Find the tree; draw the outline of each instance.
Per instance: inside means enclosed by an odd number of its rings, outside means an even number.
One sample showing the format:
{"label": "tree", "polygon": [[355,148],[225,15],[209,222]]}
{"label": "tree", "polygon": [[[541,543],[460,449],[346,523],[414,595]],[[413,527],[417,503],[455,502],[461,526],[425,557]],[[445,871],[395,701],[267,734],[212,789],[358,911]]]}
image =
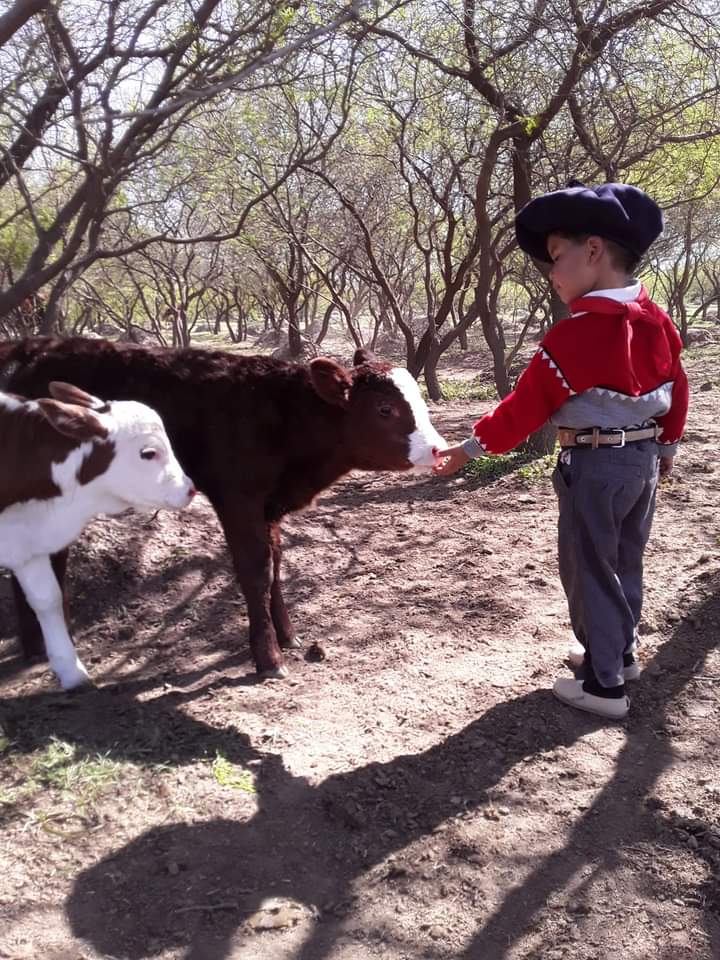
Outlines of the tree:
{"label": "tree", "polygon": [[[632,157],[632,139],[617,135],[617,150],[609,163],[606,150],[597,150],[599,139],[588,135],[588,106],[594,108],[604,81],[611,80],[615,97],[604,97],[609,111],[623,98],[632,105],[632,94],[617,93],[619,81],[650,94],[636,70],[630,73],[628,52],[640,53],[643,68],[656,55],[658,34],[667,49],[681,44],[692,49],[697,72],[693,92],[678,109],[677,102],[660,102],[640,128],[637,139],[662,130],[669,116],[686,121],[699,103],[710,104],[709,113],[717,117],[718,88],[714,78],[717,40],[712,11],[704,5],[692,12],[673,0],[647,0],[609,5],[602,0],[583,4],[573,1],[551,5],[544,0],[511,4],[502,0],[479,7],[474,0],[466,0],[461,4],[433,5],[433,17],[423,17],[424,5],[419,4],[396,15],[396,22],[372,26],[372,33],[383,41],[390,40],[429,67],[461,84],[484,108],[486,134],[478,152],[479,167],[473,197],[478,243],[472,309],[480,321],[493,358],[496,383],[501,397],[510,390],[506,362],[506,344],[497,307],[508,260],[516,246],[511,227],[512,217],[536,192],[562,186],[567,167],[581,160],[591,172],[627,169],[651,152],[650,148]],[[550,143],[567,137],[569,126],[572,138],[551,152]],[[435,325],[439,333],[449,316],[439,312]],[[697,126],[683,135],[687,140],[704,134]],[[701,77],[700,64],[708,65],[708,73]],[[622,120],[632,120],[632,114],[622,111]]]}
{"label": "tree", "polygon": [[[341,26],[355,20],[362,3],[336,2],[313,14],[298,0],[275,0],[227,5],[218,0],[199,0],[192,5],[175,0],[119,0],[115,2],[66,0],[63,4],[16,4],[0,21],[0,78],[4,95],[0,121],[1,138],[9,144],[0,154],[0,190],[11,184],[21,199],[13,215],[31,219],[35,245],[21,272],[0,294],[0,318],[51,281],[61,288],[50,297],[56,303],[65,289],[94,260],[128,252],[158,241],[190,240],[167,231],[128,240],[119,251],[104,246],[108,224],[160,204],[178,205],[173,183],[168,193],[138,200],[131,211],[116,200],[121,187],[134,177],[159,165],[167,148],[203,106],[221,97],[292,83],[307,61]],[[51,221],[43,224],[37,210],[39,196],[53,209]],[[237,235],[252,204],[250,199],[231,235]],[[205,238],[222,239],[215,228],[209,229]],[[277,170],[276,184],[286,177],[288,168]]]}

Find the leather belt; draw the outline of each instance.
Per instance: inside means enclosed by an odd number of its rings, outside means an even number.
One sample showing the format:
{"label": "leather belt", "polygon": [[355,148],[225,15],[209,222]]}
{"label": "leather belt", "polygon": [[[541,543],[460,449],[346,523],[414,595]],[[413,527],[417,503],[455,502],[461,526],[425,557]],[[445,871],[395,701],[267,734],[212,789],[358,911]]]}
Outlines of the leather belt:
{"label": "leather belt", "polygon": [[558,439],[561,447],[571,447],[586,446],[596,450],[599,446],[624,447],[627,443],[650,439],[658,439],[662,429],[656,425],[644,428],[600,428],[596,427],[579,429],[560,427],[558,431]]}

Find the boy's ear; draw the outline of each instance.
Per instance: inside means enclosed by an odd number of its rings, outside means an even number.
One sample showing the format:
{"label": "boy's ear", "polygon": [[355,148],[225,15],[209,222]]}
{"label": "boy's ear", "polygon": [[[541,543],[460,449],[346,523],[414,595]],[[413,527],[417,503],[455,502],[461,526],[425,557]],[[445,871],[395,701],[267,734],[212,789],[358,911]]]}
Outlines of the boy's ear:
{"label": "boy's ear", "polygon": [[601,236],[591,235],[586,239],[587,247],[590,257],[591,262],[597,262],[603,255],[607,249],[604,239]]}

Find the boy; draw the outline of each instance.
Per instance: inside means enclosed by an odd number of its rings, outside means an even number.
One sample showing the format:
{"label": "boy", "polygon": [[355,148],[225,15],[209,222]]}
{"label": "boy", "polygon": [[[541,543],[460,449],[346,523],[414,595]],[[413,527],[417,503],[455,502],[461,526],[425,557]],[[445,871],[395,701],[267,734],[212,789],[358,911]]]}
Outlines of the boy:
{"label": "boy", "polygon": [[560,574],[575,636],[585,650],[580,679],[560,678],[552,688],[555,696],[571,706],[612,719],[623,719],[630,709],[624,681],[640,675],[633,651],[642,602],[642,560],[654,512],[657,477],[669,474],[686,419],[689,386],[680,362],[681,341],[673,323],[632,276],[643,254],[663,230],[661,210],[643,191],[618,182],[590,189],[575,182],[568,188],[546,194],[528,203],[515,218],[519,247],[536,259],[551,263],[550,282],[572,315],[551,328],[514,389],[493,412],[476,423],[470,440],[439,453],[434,472],[447,477],[475,456],[511,450],[548,420],[557,425],[561,452],[552,478],[559,502],[558,546]]}

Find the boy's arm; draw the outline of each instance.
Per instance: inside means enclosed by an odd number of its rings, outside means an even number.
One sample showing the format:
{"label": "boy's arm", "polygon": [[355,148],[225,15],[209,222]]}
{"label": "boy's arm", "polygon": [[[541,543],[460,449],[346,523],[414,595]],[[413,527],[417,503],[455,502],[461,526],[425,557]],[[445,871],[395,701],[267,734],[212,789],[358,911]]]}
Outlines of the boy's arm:
{"label": "boy's arm", "polygon": [[683,433],[687,417],[689,394],[689,389],[687,377],[680,361],[678,359],[674,380],[670,410],[665,414],[655,418],[657,423],[663,430],[658,442],[660,457],[674,457],[680,439]]}
{"label": "boy's arm", "polygon": [[474,426],[472,438],[463,445],[467,453],[471,452],[473,442],[477,445],[478,451],[474,456],[478,456],[485,452],[495,454],[505,453],[515,447],[546,422],[553,413],[562,406],[573,393],[563,374],[544,349],[540,348],[520,377],[514,390],[489,414],[480,419]]}
{"label": "boy's arm", "polygon": [[507,452],[515,447],[546,422],[551,415],[564,404],[573,393],[562,373],[546,351],[541,347],[520,377],[514,390],[489,414],[479,420],[474,426],[472,436],[462,444],[438,453],[438,462],[433,471],[440,475],[451,475],[470,459],[487,453],[496,454]]}

